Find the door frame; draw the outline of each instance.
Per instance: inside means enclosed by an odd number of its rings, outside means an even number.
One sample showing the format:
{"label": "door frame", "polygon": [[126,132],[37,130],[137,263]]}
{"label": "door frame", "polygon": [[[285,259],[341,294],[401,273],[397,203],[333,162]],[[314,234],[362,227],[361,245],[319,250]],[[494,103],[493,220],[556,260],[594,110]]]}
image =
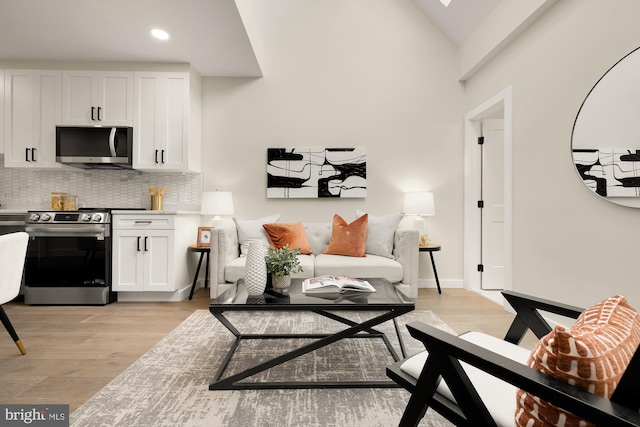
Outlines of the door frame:
{"label": "door frame", "polygon": [[504,301],[499,291],[485,291],[480,288],[480,276],[477,270],[477,266],[480,260],[480,240],[481,226],[480,211],[477,204],[480,199],[480,180],[476,178],[480,175],[478,144],[477,140],[482,134],[481,123],[482,119],[491,117],[502,111],[504,123],[504,279],[504,289],[512,289],[512,224],[513,208],[512,204],[513,174],[513,87],[509,86],[467,113],[464,118],[465,162],[464,232],[464,276],[465,288],[476,292],[500,304]]}

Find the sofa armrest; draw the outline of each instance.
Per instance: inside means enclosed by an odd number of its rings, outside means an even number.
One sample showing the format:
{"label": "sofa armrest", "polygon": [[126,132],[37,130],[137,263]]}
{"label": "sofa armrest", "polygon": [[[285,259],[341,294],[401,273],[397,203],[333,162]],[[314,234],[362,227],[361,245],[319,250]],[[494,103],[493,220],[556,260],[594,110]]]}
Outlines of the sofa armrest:
{"label": "sofa armrest", "polygon": [[[209,276],[212,283],[216,283],[221,284],[225,283],[225,266],[232,260],[239,257],[239,246],[237,230],[233,221],[229,220],[224,220],[222,224],[212,229],[210,256],[210,272]],[[217,286],[211,286],[211,292],[213,293]],[[212,295],[213,299],[218,295]]]}
{"label": "sofa armrest", "polygon": [[419,230],[412,227],[412,225],[403,219],[396,229],[394,236],[394,245],[393,254],[395,258],[403,267],[403,278],[401,283],[409,288],[408,297],[415,299],[418,295],[419,269]]}

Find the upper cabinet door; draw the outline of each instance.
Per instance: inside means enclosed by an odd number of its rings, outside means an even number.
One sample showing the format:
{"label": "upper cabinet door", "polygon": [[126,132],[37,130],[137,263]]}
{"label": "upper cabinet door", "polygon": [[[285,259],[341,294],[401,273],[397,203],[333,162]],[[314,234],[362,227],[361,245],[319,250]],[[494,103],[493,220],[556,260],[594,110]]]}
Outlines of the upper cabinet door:
{"label": "upper cabinet door", "polygon": [[86,71],[63,71],[63,115],[62,124],[76,126],[133,126],[133,72],[108,72]]}
{"label": "upper cabinet door", "polygon": [[56,141],[55,130],[56,124],[60,122],[61,118],[62,75],[60,71],[32,70],[5,70],[5,116],[4,121],[5,167],[50,168],[61,168],[60,164],[55,161],[55,145]]}
{"label": "upper cabinet door", "polygon": [[134,136],[134,152],[133,167],[140,170],[182,172],[199,172],[199,156],[188,156],[193,143],[194,150],[200,149],[199,133],[191,132],[195,126],[199,126],[200,122],[194,123],[198,116],[191,107],[191,92],[192,81],[189,73],[154,72],[136,72],[134,86],[134,105],[135,111]]}
{"label": "upper cabinet door", "polygon": [[100,72],[98,76],[98,82],[99,104],[102,109],[100,113],[99,120],[105,124],[113,126],[132,126],[134,113],[133,102],[133,72]]}

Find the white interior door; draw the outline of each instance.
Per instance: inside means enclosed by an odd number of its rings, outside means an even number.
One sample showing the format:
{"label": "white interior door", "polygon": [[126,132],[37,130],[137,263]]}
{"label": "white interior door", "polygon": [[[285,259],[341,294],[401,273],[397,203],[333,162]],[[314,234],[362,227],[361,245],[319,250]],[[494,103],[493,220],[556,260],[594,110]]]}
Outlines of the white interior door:
{"label": "white interior door", "polygon": [[[465,240],[464,250],[465,256],[465,287],[476,292],[502,305],[508,310],[512,310],[498,290],[485,290],[481,285],[484,273],[478,271],[478,265],[482,265],[482,219],[485,209],[478,209],[478,201],[483,199],[481,181],[482,164],[480,157],[482,152],[477,139],[483,135],[482,130],[484,119],[502,119],[504,123],[502,146],[503,163],[499,167],[503,175],[503,223],[502,228],[503,238],[494,240],[502,243],[502,251],[484,251],[502,254],[502,262],[487,261],[487,277],[490,273],[490,265],[503,265],[503,272],[500,278],[504,289],[511,289],[512,265],[512,230],[513,218],[512,198],[513,166],[513,88],[509,86],[465,114],[465,214],[464,218]],[[488,152],[486,169],[495,169],[495,156]],[[491,195],[487,194],[487,207],[492,204]],[[493,139],[490,134],[487,139],[489,145]],[[493,240],[491,234],[487,232],[487,239]],[[487,216],[491,216],[491,209],[487,208]],[[489,285],[489,278],[485,278],[487,289]]]}
{"label": "white interior door", "polygon": [[504,171],[505,152],[504,147],[504,119],[483,119],[482,124],[482,131],[484,142],[481,147],[482,153],[481,181],[482,185],[481,189],[483,205],[481,217],[481,262],[482,266],[481,283],[481,290],[502,290],[504,286],[504,274],[505,270],[504,249],[505,234],[504,203],[505,176]]}

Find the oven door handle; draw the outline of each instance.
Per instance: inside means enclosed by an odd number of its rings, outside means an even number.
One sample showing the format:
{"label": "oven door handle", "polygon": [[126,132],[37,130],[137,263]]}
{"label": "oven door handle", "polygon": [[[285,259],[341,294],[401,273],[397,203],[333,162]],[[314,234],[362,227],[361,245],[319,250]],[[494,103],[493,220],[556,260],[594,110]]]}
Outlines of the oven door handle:
{"label": "oven door handle", "polygon": [[55,227],[55,230],[49,230],[33,229],[27,226],[25,230],[29,235],[31,237],[90,237],[95,238],[99,240],[104,240],[105,236],[105,230],[78,230],[72,227],[62,228]]}
{"label": "oven door handle", "polygon": [[39,232],[27,231],[30,237],[30,238],[43,237],[53,238],[60,237],[81,237],[94,238],[98,240],[104,240],[105,236],[103,232],[92,232],[94,233],[88,232],[69,232],[62,234],[53,234],[49,232]]}

